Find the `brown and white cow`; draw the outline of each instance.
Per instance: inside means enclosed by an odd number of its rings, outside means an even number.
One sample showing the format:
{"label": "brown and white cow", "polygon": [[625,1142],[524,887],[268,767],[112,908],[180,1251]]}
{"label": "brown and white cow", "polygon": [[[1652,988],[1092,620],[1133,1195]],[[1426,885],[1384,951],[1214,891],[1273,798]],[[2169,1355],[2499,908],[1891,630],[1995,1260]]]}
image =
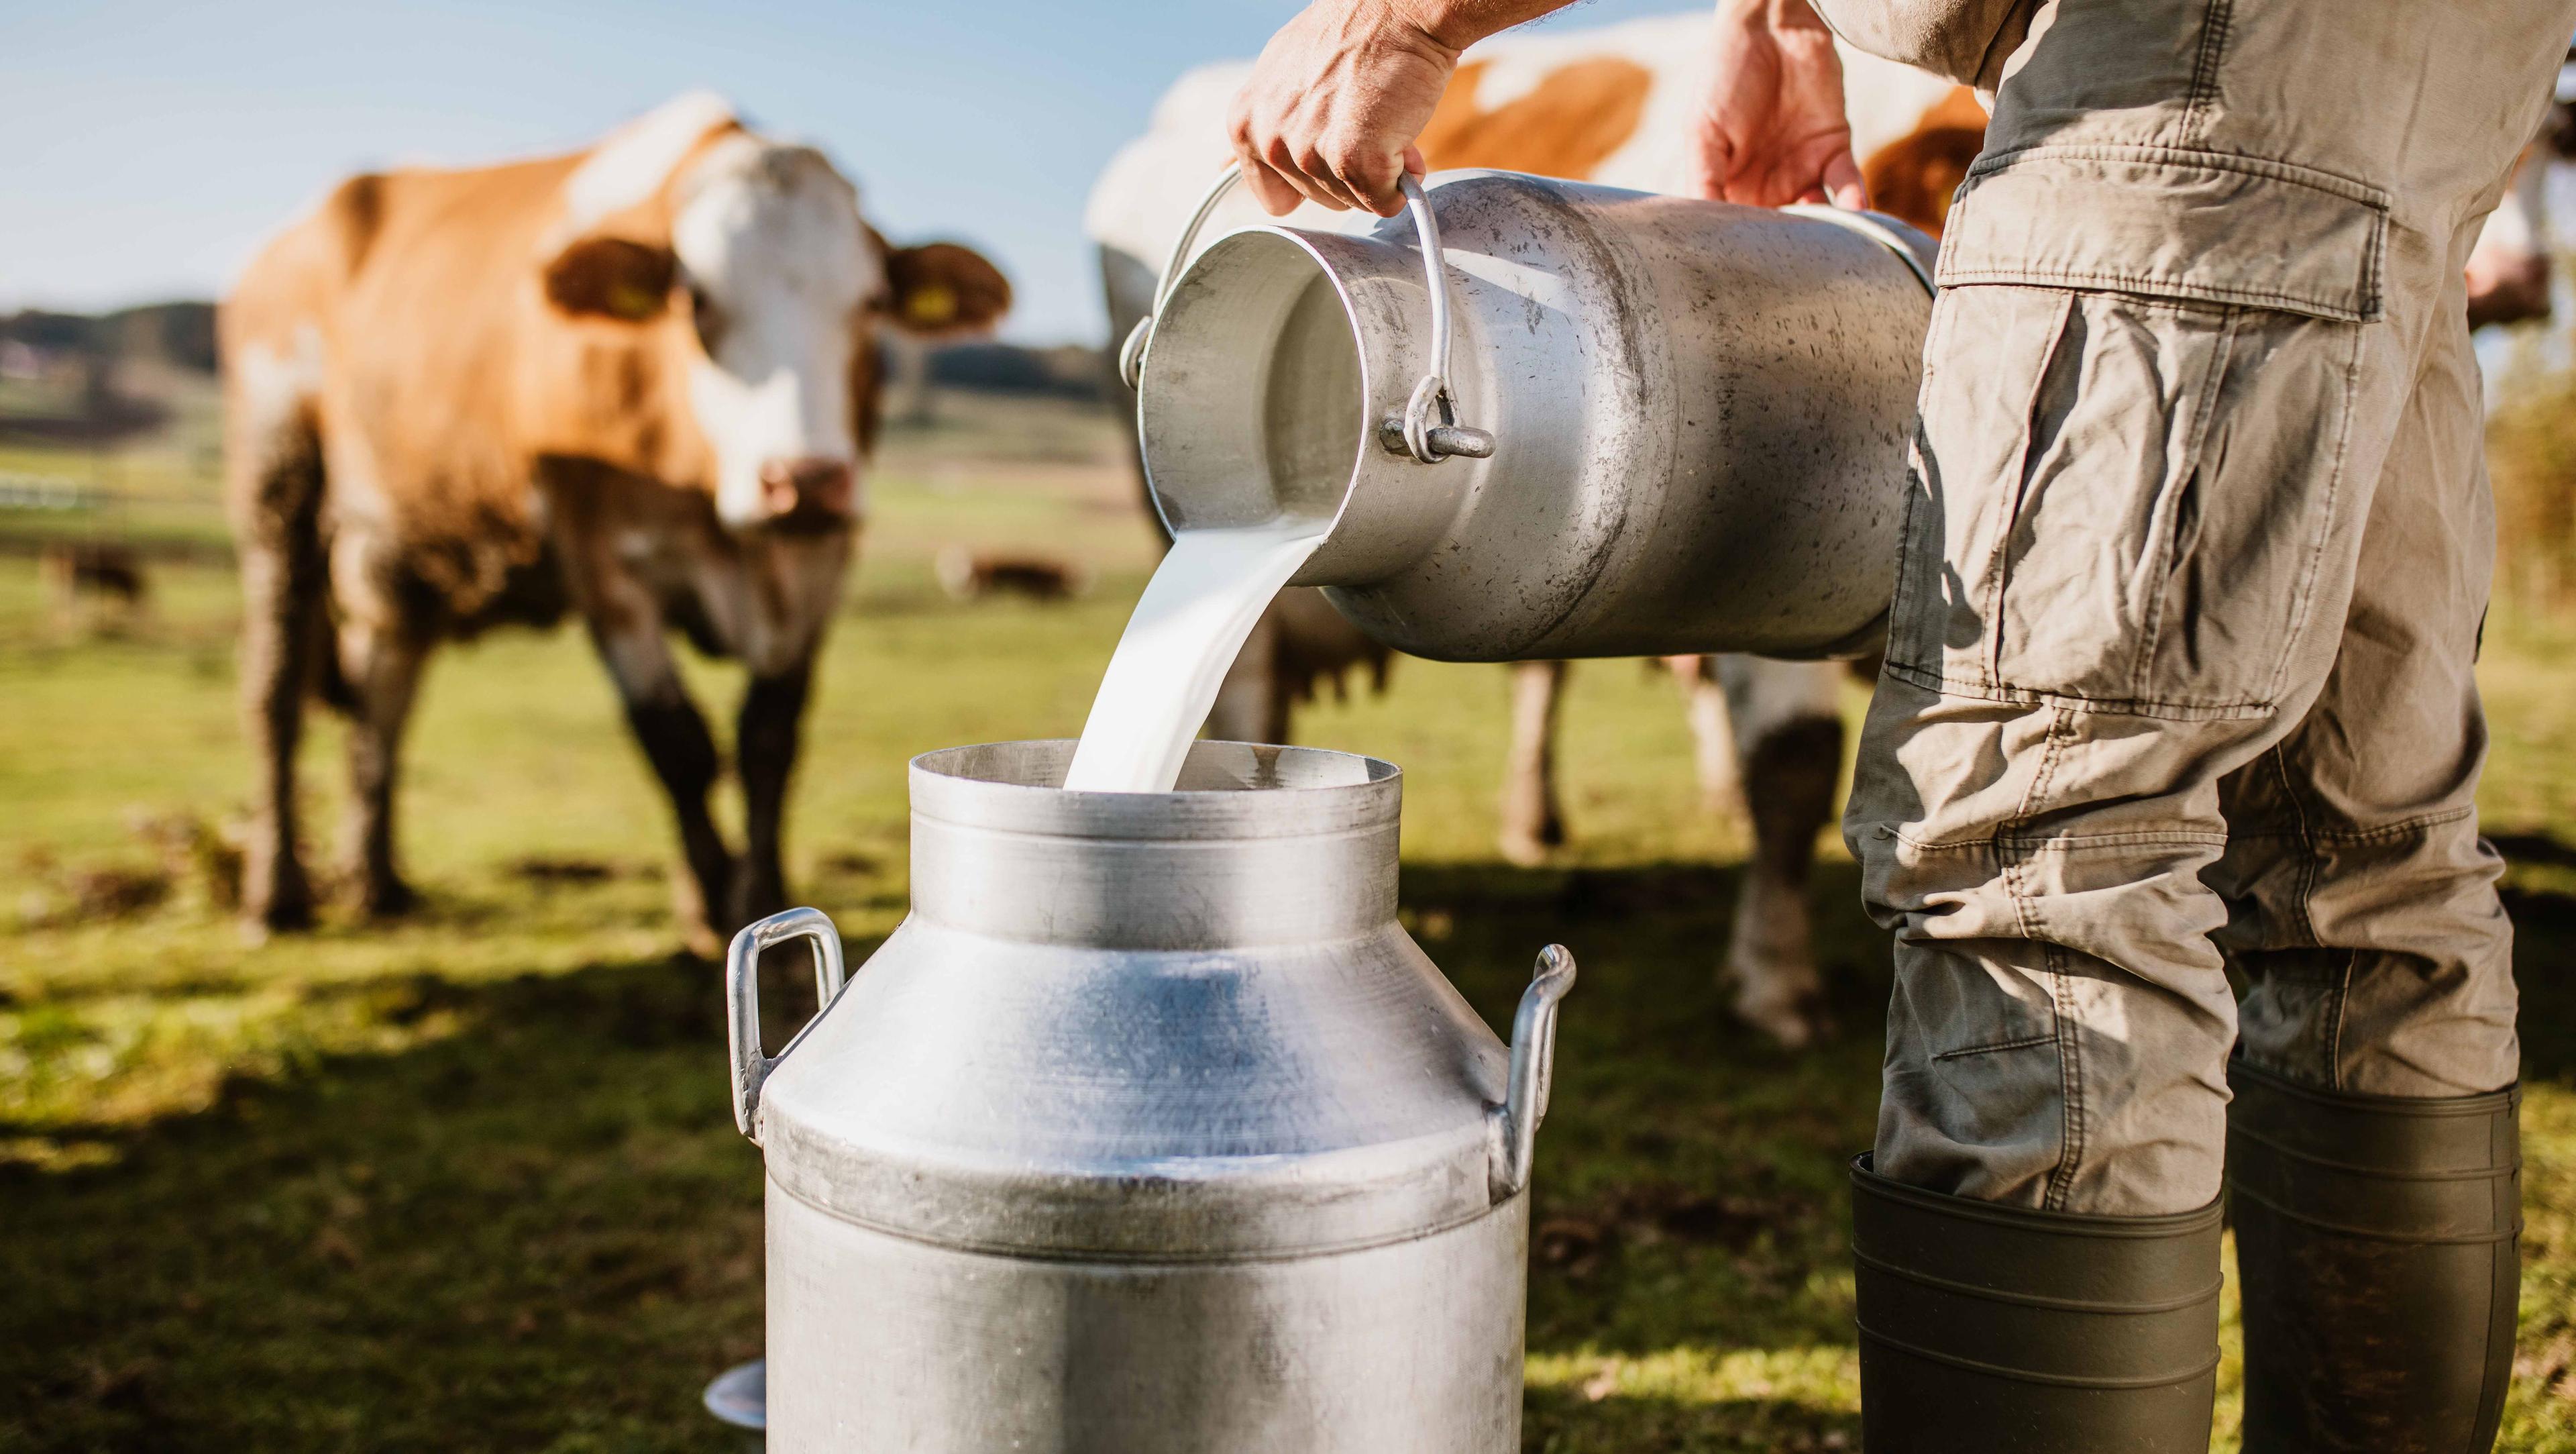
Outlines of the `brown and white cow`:
{"label": "brown and white cow", "polygon": [[[1842,666],[1727,656],[1679,664],[1704,787],[1714,801],[1743,800],[1756,842],[1740,895],[1724,969],[1735,985],[1735,1013],[1785,1043],[1804,1044],[1824,1025],[1806,887],[1817,834],[1831,816],[1842,749]],[[1465,60],[1420,140],[1432,168],[1489,166],[1649,190],[1680,191],[1689,183],[1691,123],[1704,83],[1709,26],[1703,16],[1671,16],[1590,30],[1513,32],[1484,43]],[[1117,341],[1148,308],[1162,261],[1224,153],[1224,112],[1248,68],[1234,63],[1189,72],[1163,98],[1147,135],[1121,152],[1094,188],[1088,212]],[[1986,118],[1972,93],[1936,78],[1846,49],[1853,127],[1873,197],[1882,208],[1934,229],[1980,147]],[[1289,704],[1350,663],[1366,660],[1382,679],[1385,656],[1310,591],[1287,591],[1257,629],[1211,716],[1210,733],[1286,740]],[[1512,732],[1501,806],[1500,852],[1514,863],[1539,863],[1564,836],[1555,773],[1555,715],[1568,665],[1548,661],[1514,666],[1509,687]],[[1374,225],[1374,218],[1307,207],[1289,219],[1295,225],[1349,230]],[[1238,197],[1213,219],[1204,240],[1263,217]]]}
{"label": "brown and white cow", "polygon": [[[468,170],[405,170],[350,178],[261,252],[221,308],[229,495],[246,594],[242,690],[260,778],[243,902],[254,926],[283,930],[310,922],[313,895],[299,862],[293,766],[305,693],[316,688],[349,716],[353,867],[362,908],[392,914],[414,899],[396,866],[392,794],[401,736],[427,656],[437,643],[507,622],[543,624],[576,607],[614,679],[631,726],[673,804],[688,871],[676,881],[692,943],[784,903],[778,838],[814,655],[833,612],[864,508],[859,479],[873,428],[880,326],[937,334],[982,328],[1008,307],[1009,285],[985,259],[958,245],[892,248],[862,220],[856,191],[817,150],[763,138],[715,96],[679,97],[580,153]],[[717,746],[674,669],[672,634],[750,667],[736,738],[747,833],[738,858],[709,816]]]}
{"label": "brown and white cow", "polygon": [[2548,216],[2548,184],[2552,166],[2576,158],[2576,52],[2571,52],[2571,64],[2561,68],[2553,101],[2535,135],[2518,156],[2509,185],[2483,227],[2466,266],[2471,327],[2542,320],[2551,314],[2551,256],[2553,245]]}

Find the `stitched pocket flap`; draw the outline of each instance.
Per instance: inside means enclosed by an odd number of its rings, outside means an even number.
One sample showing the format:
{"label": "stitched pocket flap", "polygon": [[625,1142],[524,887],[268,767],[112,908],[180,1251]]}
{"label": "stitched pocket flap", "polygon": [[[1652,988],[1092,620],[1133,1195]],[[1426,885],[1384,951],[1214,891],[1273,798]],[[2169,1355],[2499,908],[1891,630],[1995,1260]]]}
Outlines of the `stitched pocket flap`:
{"label": "stitched pocket flap", "polygon": [[2390,200],[2382,191],[2311,169],[2258,158],[2169,147],[2117,145],[2044,145],[1982,158],[1972,171],[1948,220],[1938,269],[1941,285],[2007,284],[2098,289],[2273,309],[2344,322],[2376,321],[2382,316],[2381,263]]}

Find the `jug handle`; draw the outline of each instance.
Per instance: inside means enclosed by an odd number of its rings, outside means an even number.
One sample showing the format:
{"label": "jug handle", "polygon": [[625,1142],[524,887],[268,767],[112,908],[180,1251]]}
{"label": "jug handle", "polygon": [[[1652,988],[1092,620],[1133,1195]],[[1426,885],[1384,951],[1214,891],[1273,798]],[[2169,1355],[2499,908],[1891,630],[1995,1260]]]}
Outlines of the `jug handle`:
{"label": "jug handle", "polygon": [[[846,980],[842,943],[832,922],[821,910],[803,906],[767,917],[737,932],[728,946],[726,973],[729,1042],[734,1106],[738,1131],[758,1145],[758,1114],[761,1086],[835,1000]],[[816,975],[818,1012],[775,1057],[765,1057],[761,1050],[757,968],[762,949],[799,938],[811,940]]]}
{"label": "jug handle", "polygon": [[1563,945],[1551,944],[1539,953],[1532,981],[1522,997],[1515,1017],[1505,1104],[1491,1112],[1495,1143],[1489,1186],[1493,1201],[1498,1204],[1522,1192],[1530,1181],[1537,1132],[1546,1112],[1550,1094],[1559,1002],[1572,986],[1578,973],[1574,957]]}
{"label": "jug handle", "polygon": [[1826,204],[1793,203],[1780,206],[1779,211],[1827,223],[1881,243],[1911,272],[1928,296],[1937,300],[1939,292],[1934,269],[1937,258],[1927,258],[1917,242],[1937,248],[1930,238],[1879,213],[1853,210]]}
{"label": "jug handle", "polygon": [[[1450,365],[1453,322],[1445,259],[1436,219],[1420,180],[1409,172],[1399,181],[1421,245],[1431,310],[1431,350],[1434,366],[1417,384],[1401,416],[1387,420],[1384,427],[1389,449],[1400,448],[1422,463],[1436,463],[1452,455],[1485,459],[1494,452],[1492,433],[1456,424],[1446,378]],[[1167,304],[1200,231],[1217,206],[1240,180],[1240,164],[1229,164],[1202,199],[1176,243],[1159,280],[1151,312],[1133,328],[1120,347],[1118,363],[1121,378],[1131,390],[1140,385],[1144,359],[1157,320]]]}

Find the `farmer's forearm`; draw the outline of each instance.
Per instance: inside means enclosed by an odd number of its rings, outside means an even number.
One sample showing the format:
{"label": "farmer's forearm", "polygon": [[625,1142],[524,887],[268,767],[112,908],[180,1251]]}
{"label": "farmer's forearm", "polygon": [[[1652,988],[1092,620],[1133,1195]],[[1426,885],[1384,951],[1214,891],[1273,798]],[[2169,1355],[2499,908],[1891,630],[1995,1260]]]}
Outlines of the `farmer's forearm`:
{"label": "farmer's forearm", "polygon": [[[1564,8],[1572,0],[1356,0],[1356,5],[1377,5],[1393,18],[1454,54],[1493,34]],[[1775,30],[1827,28],[1807,0],[1718,0],[1717,11],[1721,18]]]}
{"label": "farmer's forearm", "polygon": [[1393,19],[1412,28],[1453,54],[1488,36],[1563,8],[1572,0],[1357,0],[1357,4],[1379,6]]}
{"label": "farmer's forearm", "polygon": [[1774,29],[1810,27],[1824,28],[1824,24],[1807,0],[1720,0],[1717,7],[1720,17],[1745,22],[1760,23]]}

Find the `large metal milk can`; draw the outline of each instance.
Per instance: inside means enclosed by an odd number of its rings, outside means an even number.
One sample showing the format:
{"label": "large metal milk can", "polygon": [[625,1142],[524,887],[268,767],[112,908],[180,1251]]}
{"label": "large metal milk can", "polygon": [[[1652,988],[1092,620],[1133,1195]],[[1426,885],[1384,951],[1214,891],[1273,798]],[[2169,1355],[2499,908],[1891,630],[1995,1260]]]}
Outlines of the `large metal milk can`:
{"label": "large metal milk can", "polygon": [[1387,645],[1437,659],[1498,660],[1739,650],[1783,656],[1851,655],[1875,644],[1892,594],[1906,451],[1931,300],[1932,240],[1891,218],[1819,208],[1768,210],[1481,170],[1407,181],[1409,212],[1363,236],[1279,226],[1239,229],[1191,258],[1192,235],[1177,247],[1154,315],[1131,336],[1121,361],[1138,387],[1141,455],[1157,507],[1173,530],[1308,520],[1331,532],[1291,584],[1321,586],[1345,616]]}
{"label": "large metal milk can", "polygon": [[[912,763],[911,915],[844,986],[831,923],[809,908],[764,921],[738,936],[728,967],[737,1115],[767,1157],[769,1447],[787,1451],[1086,1451],[1090,1454],[1431,1454],[1518,1448],[1531,1150],[1548,1094],[1556,1005],[1575,969],[1553,946],[1523,1000],[1507,1051],[1396,922],[1399,772],[1385,762],[1321,750],[1200,742],[1171,794],[1062,792],[1073,742],[1024,742],[936,751]],[[811,937],[829,1006],[773,1059],[762,1056],[753,968],[763,946]]]}

